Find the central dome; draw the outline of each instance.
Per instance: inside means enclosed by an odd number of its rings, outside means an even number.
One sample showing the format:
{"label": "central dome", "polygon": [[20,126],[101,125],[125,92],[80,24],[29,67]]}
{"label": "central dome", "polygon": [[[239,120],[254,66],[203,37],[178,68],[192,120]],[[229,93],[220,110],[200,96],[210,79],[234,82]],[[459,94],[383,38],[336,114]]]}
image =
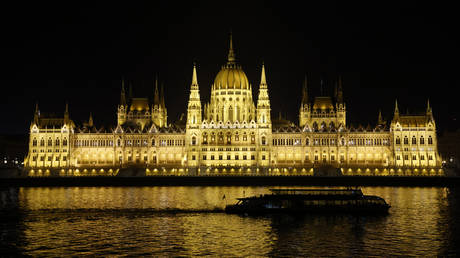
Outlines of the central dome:
{"label": "central dome", "polygon": [[242,69],[241,66],[236,64],[236,60],[233,48],[232,36],[230,33],[230,43],[227,64],[222,67],[222,68],[216,76],[214,82],[214,89],[250,89],[249,83],[246,75]]}
{"label": "central dome", "polygon": [[248,79],[241,67],[235,64],[227,64],[227,65],[222,67],[222,68],[217,75],[214,81],[214,85],[215,89],[249,89],[249,84]]}

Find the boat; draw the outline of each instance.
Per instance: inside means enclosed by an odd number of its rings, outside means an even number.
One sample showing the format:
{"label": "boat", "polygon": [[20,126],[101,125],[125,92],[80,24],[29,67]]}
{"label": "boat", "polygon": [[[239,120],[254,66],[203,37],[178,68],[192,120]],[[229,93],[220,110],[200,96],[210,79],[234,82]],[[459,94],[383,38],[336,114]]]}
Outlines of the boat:
{"label": "boat", "polygon": [[348,188],[346,189],[269,189],[272,194],[267,194],[242,198],[237,198],[238,202],[232,205],[228,205],[224,208],[226,213],[239,214],[255,214],[278,213],[309,213],[324,212],[375,213],[379,214],[384,213],[388,213],[390,206],[384,199],[378,196],[368,195],[364,195],[361,189],[357,188]]}

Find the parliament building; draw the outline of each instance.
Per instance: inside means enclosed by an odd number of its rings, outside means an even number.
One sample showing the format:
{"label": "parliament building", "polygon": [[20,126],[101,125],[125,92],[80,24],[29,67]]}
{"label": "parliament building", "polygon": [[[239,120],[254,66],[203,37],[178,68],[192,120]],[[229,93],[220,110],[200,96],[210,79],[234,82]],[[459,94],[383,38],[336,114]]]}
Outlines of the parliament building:
{"label": "parliament building", "polygon": [[161,175],[327,175],[380,175],[428,176],[444,174],[437,147],[436,124],[428,101],[424,114],[410,115],[400,113],[396,101],[392,121],[384,121],[379,113],[377,126],[352,126],[347,124],[347,110],[343,95],[342,79],[338,79],[334,96],[323,96],[309,97],[306,78],[302,88],[302,99],[299,105],[299,124],[271,116],[270,89],[263,63],[256,101],[254,97],[252,86],[242,68],[236,60],[231,37],[227,61],[216,76],[211,88],[210,100],[206,102],[201,100],[196,65],[193,66],[186,116],[176,123],[169,123],[163,88],[159,92],[157,83],[152,104],[148,98],[134,98],[126,95],[124,82],[122,80],[120,102],[117,109],[117,124],[110,129],[96,128],[91,117],[88,122],[78,126],[71,120],[67,104],[63,117],[57,118],[42,116],[37,104],[30,130],[29,151],[23,164],[29,176],[71,176],[116,175],[121,171],[132,170],[140,171],[148,176]]}

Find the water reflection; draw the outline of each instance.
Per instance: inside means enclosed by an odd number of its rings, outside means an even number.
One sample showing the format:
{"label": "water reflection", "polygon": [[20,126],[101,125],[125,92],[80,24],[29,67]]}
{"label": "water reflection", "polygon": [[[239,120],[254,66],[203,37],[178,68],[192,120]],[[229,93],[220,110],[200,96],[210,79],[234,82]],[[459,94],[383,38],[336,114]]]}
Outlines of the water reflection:
{"label": "water reflection", "polygon": [[2,253],[48,256],[81,255],[181,255],[248,256],[254,255],[273,256],[303,255],[312,256],[387,256],[392,255],[425,256],[450,255],[458,253],[460,202],[460,189],[424,188],[370,187],[363,188],[364,193],[382,196],[392,205],[389,216],[324,215],[248,217],[219,213],[227,203],[233,203],[237,197],[256,195],[267,193],[269,188],[261,187],[69,187],[53,188],[39,187],[35,188],[10,188],[0,189],[0,237]]}

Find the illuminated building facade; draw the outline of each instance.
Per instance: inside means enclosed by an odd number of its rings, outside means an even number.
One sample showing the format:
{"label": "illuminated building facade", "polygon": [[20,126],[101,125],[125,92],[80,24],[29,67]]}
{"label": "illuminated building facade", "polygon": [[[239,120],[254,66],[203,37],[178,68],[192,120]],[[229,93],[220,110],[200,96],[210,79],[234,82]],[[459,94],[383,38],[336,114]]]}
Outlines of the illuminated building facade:
{"label": "illuminated building facade", "polygon": [[302,89],[303,95],[300,105],[298,125],[282,119],[272,119],[268,85],[263,63],[256,103],[253,98],[253,90],[242,68],[236,61],[231,38],[227,62],[218,73],[211,88],[210,102],[201,102],[196,66],[193,67],[186,119],[175,124],[168,123],[167,112],[162,89],[160,94],[156,83],[153,105],[147,98],[127,98],[123,81],[117,116],[117,124],[112,130],[96,129],[91,118],[83,126],[77,127],[70,118],[67,105],[62,119],[42,117],[37,105],[30,129],[29,152],[24,162],[30,176],[45,175],[56,173],[67,176],[82,175],[114,175],[121,169],[142,169],[147,175],[164,174],[186,174],[203,175],[212,174],[283,175],[299,174],[306,175],[320,174],[331,169],[345,175],[442,175],[441,162],[437,149],[436,126],[429,102],[425,113],[420,115],[402,115],[396,103],[392,122],[386,123],[379,112],[378,122],[375,127],[349,126],[346,120],[346,106],[343,96],[342,80],[339,78],[334,97],[318,96],[311,101],[308,94],[306,78]]}

